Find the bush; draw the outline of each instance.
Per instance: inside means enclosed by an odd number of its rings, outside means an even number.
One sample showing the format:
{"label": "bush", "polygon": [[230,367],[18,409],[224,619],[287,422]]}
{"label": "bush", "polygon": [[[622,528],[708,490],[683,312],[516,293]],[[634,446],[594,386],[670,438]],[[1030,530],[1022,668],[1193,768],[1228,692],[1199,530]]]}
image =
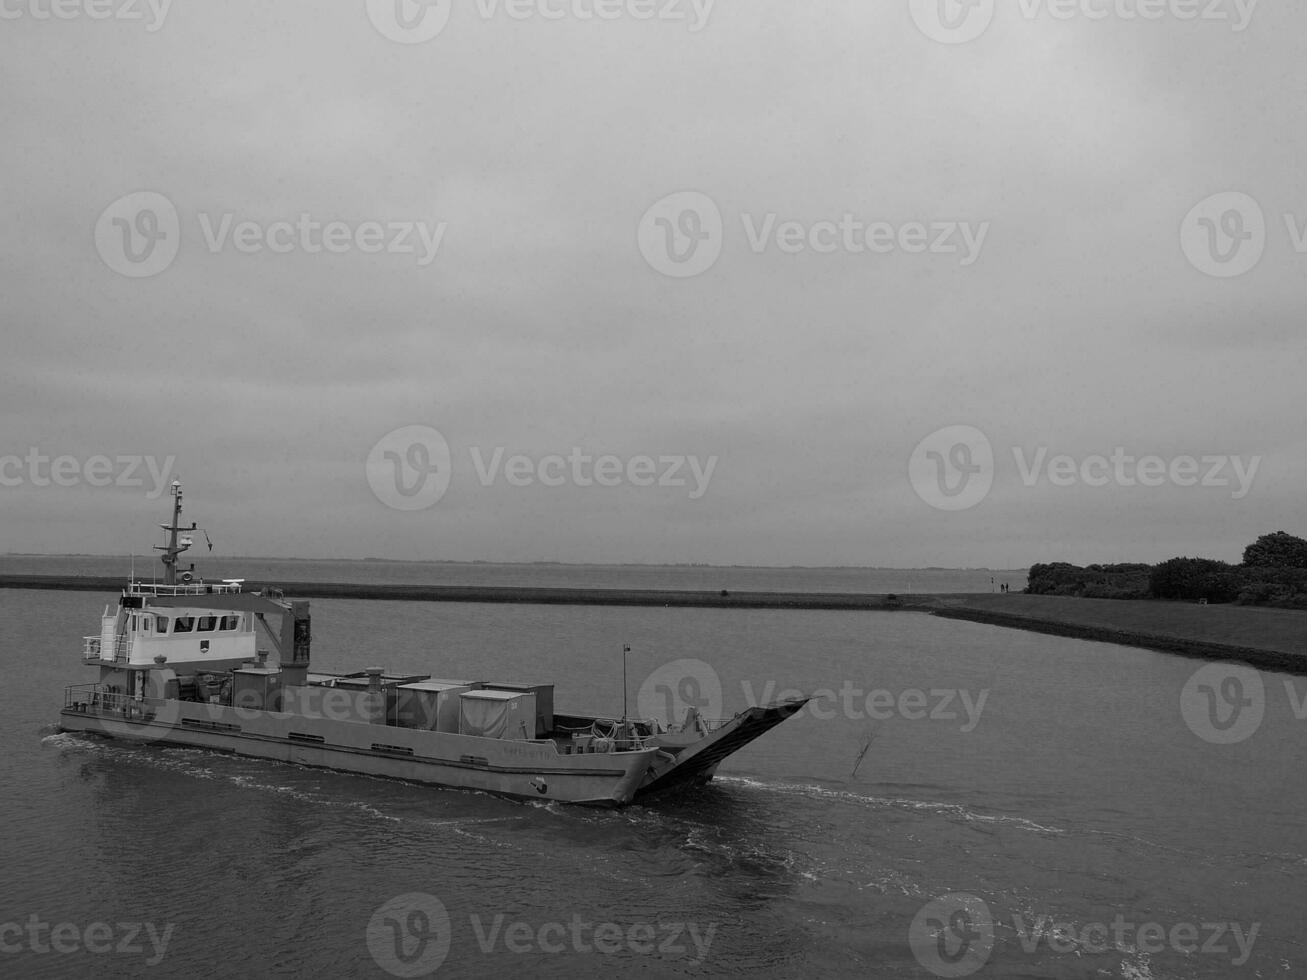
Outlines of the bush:
{"label": "bush", "polygon": [[1036,564],[1030,568],[1026,594],[1074,597],[1124,599],[1152,598],[1217,603],[1236,602],[1240,604],[1307,608],[1307,541],[1280,531],[1263,536],[1244,550],[1244,564],[1237,566],[1210,559],[1179,557],[1155,566],[1139,563],[1093,564],[1083,567],[1064,562]]}
{"label": "bush", "polygon": [[1287,567],[1252,567],[1244,566],[1240,570],[1246,584],[1266,583],[1285,587],[1291,591],[1307,591],[1307,569]]}
{"label": "bush", "polygon": [[1224,562],[1199,558],[1177,557],[1155,566],[1149,577],[1149,592],[1154,598],[1187,601],[1205,600],[1211,603],[1225,603],[1235,601],[1247,584],[1241,570]]}
{"label": "bush", "polygon": [[1060,562],[1046,564],[1038,563],[1031,566],[1028,575],[1028,583],[1025,591],[1030,594],[1052,594],[1057,587],[1065,582],[1077,572],[1081,571],[1077,566]]}
{"label": "bush", "polygon": [[1246,605],[1268,604],[1287,597],[1285,588],[1268,582],[1257,582],[1246,585],[1239,593],[1236,600],[1237,604]]}
{"label": "bush", "polygon": [[1098,598],[1131,600],[1148,599],[1150,594],[1146,585],[1135,587],[1106,584],[1089,584],[1084,589],[1083,596],[1087,598]]}
{"label": "bush", "polygon": [[1286,533],[1281,530],[1260,537],[1246,548],[1243,555],[1243,565],[1252,567],[1265,568],[1269,567],[1297,569],[1307,569],[1307,540]]}
{"label": "bush", "polygon": [[1244,586],[1237,599],[1240,604],[1255,605],[1267,605],[1300,608],[1307,607],[1307,569],[1284,567],[1244,567],[1240,569]]}
{"label": "bush", "polygon": [[1098,564],[1082,567],[1067,563],[1050,563],[1031,566],[1026,593],[1062,596],[1123,598],[1147,598],[1150,566],[1138,563],[1118,564]]}

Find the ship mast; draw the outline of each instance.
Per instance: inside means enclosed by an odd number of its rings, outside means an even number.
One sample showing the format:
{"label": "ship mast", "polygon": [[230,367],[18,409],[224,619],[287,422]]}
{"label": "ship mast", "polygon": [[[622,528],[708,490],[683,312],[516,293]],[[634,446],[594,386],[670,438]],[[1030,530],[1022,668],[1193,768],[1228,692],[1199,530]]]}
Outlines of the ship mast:
{"label": "ship mast", "polygon": [[182,509],[183,492],[180,481],[173,481],[169,491],[174,499],[173,513],[171,523],[158,525],[168,533],[168,544],[154,547],[164,553],[159,556],[165,568],[164,583],[168,585],[176,585],[176,568],[177,556],[190,548],[192,543],[190,537],[182,538],[179,545],[179,532],[183,530],[198,530],[197,525],[193,523],[189,529],[182,528],[179,522]]}

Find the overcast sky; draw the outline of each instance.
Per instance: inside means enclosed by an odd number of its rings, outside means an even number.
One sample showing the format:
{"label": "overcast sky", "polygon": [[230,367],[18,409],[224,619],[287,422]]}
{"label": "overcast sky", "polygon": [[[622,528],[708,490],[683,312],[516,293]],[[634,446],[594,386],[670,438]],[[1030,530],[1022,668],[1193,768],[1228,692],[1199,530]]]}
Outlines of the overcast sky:
{"label": "overcast sky", "polygon": [[48,16],[51,0],[0,0],[3,346],[0,370],[0,551],[142,553],[167,515],[164,481],[185,481],[188,517],[212,529],[223,554],[322,557],[1019,567],[1037,561],[1157,560],[1188,553],[1234,560],[1256,535],[1279,529],[1305,535],[1304,310],[1307,145],[1300,50],[1307,14],[1295,4],[1185,4],[1142,19],[1135,0],[1097,0],[1057,20],[1035,0],[964,9],[954,1],[607,0],[612,19],[594,17],[595,0],[520,3],[313,2],[64,0],[63,18]]}

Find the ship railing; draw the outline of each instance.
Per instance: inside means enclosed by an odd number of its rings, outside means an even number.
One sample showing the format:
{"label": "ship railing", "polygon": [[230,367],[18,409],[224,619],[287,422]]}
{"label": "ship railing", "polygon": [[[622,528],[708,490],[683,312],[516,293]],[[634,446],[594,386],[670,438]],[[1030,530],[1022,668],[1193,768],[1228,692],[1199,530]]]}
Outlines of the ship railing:
{"label": "ship railing", "polygon": [[135,595],[175,596],[233,594],[241,592],[241,583],[211,583],[199,582],[176,584],[133,582],[128,584],[128,594]]}
{"label": "ship railing", "polygon": [[[730,718],[708,718],[699,715],[696,720],[690,723],[694,726],[694,730],[703,734],[708,734],[718,730],[734,719]],[[686,731],[686,724],[682,723],[668,726],[663,730],[668,733],[678,734]]]}
{"label": "ship railing", "polygon": [[[564,727],[560,731],[585,745],[604,745],[603,751],[641,751],[660,747],[656,737],[665,734],[678,734],[686,730],[684,723],[670,726],[657,719],[634,719],[598,718],[583,727],[572,729]],[[696,734],[706,735],[721,728],[734,719],[728,718],[717,718],[707,719],[700,716],[696,722],[692,722]]]}
{"label": "ship railing", "polygon": [[641,751],[649,747],[647,738],[639,735],[629,734],[617,738],[612,740],[613,747],[614,751]]}
{"label": "ship railing", "polygon": [[65,709],[72,709],[80,705],[96,703],[97,698],[100,693],[100,686],[95,684],[82,684],[80,685],[70,685],[65,688]]}
{"label": "ship railing", "polygon": [[603,751],[638,751],[647,748],[647,737],[639,734],[635,729],[635,725],[647,725],[650,732],[657,732],[656,723],[627,718],[625,724],[616,718],[597,718],[591,724],[580,729],[571,730],[574,739],[581,739],[585,745],[604,745]]}
{"label": "ship railing", "polygon": [[[597,724],[592,730],[595,736],[609,740],[616,751],[639,751],[656,747],[656,738],[659,734],[678,733],[684,730],[684,725],[668,726],[655,719],[628,719],[625,726],[615,720],[599,719]],[[716,719],[707,719],[700,717],[695,731],[705,735],[717,730],[732,720],[728,718]],[[636,729],[637,725],[649,734],[641,734]]]}
{"label": "ship railing", "polygon": [[585,744],[596,747],[603,746],[602,751],[624,752],[633,751],[642,751],[653,747],[648,737],[631,734],[613,738],[601,736],[588,738]]}
{"label": "ship railing", "polygon": [[103,641],[101,635],[84,636],[83,660],[89,662],[104,662],[125,663],[129,660],[130,646],[130,637],[126,635],[115,635],[112,642],[112,657],[104,657]]}
{"label": "ship railing", "polygon": [[724,726],[734,719],[730,718],[706,718],[700,717],[699,722],[702,731],[706,734],[716,731]]}
{"label": "ship railing", "polygon": [[96,714],[123,715],[148,711],[152,712],[167,702],[160,699],[105,691],[101,685],[93,684],[69,685],[65,690],[65,709]]}

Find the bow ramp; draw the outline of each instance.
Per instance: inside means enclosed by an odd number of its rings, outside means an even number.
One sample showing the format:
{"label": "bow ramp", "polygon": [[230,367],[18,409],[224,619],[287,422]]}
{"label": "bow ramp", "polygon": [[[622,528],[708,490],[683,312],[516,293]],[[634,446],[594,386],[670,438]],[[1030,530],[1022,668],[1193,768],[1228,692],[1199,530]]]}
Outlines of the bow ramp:
{"label": "bow ramp", "polygon": [[[657,757],[637,791],[637,797],[642,797],[691,783],[703,784],[711,780],[722,760],[797,713],[811,699],[806,696],[753,707],[739,713],[719,727],[689,741],[682,735],[669,733],[652,737],[645,744],[659,748]],[[688,719],[684,729],[692,729],[692,722]]]}

